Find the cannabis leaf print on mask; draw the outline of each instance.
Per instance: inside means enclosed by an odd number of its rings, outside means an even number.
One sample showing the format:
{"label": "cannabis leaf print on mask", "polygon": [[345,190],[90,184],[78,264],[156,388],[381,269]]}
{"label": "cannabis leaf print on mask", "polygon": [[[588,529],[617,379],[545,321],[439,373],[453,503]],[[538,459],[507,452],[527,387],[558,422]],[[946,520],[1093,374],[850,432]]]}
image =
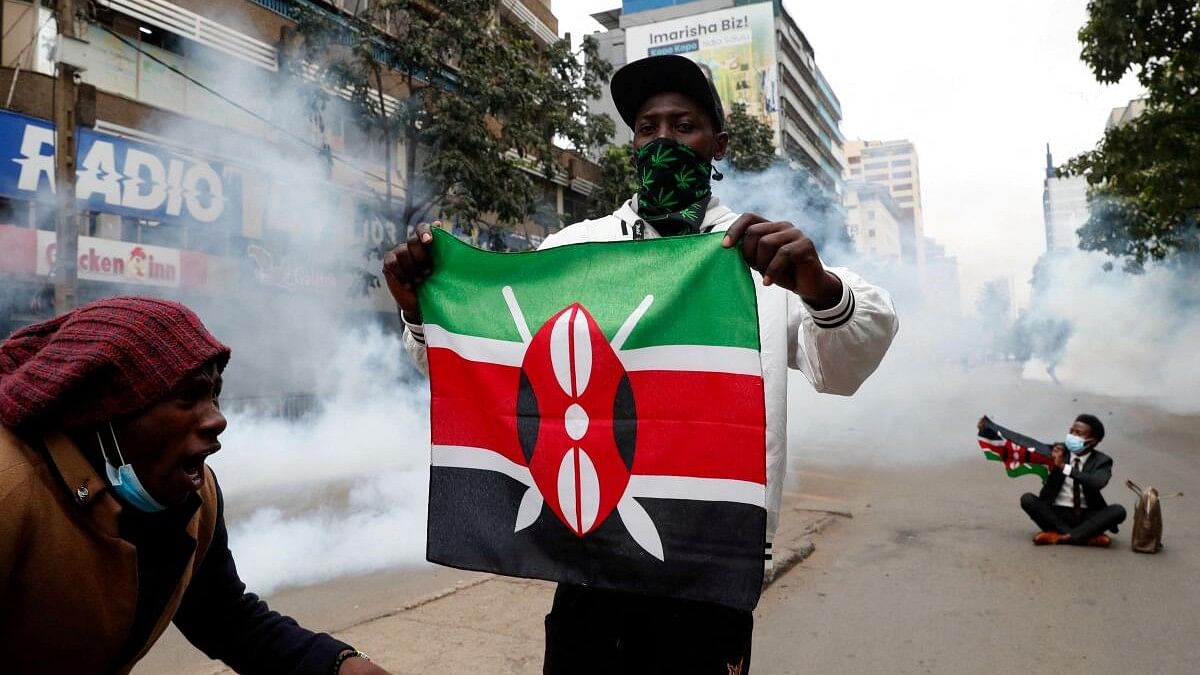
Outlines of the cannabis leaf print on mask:
{"label": "cannabis leaf print on mask", "polygon": [[711,197],[710,184],[712,165],[689,147],[666,138],[653,141],[635,151],[634,160],[639,186],[637,201],[639,215],[665,236],[698,231]]}

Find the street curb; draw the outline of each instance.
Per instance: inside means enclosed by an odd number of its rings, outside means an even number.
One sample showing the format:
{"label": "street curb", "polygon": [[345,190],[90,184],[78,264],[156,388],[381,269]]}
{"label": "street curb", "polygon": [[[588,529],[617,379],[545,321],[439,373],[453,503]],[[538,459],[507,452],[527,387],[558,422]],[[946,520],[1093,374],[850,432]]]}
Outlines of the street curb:
{"label": "street curb", "polygon": [[776,537],[773,548],[774,557],[772,566],[764,576],[764,590],[794,567],[811,555],[816,549],[811,537],[821,533],[839,518],[853,518],[852,514],[847,511],[827,509],[808,509],[797,507],[794,512],[807,514],[820,513],[815,519],[807,523],[797,535]]}
{"label": "street curb", "polygon": [[380,620],[393,617],[434,602],[468,589],[484,584],[497,578],[495,574],[487,574],[480,578],[467,581],[461,581],[452,586],[444,588],[438,591],[419,598],[389,611],[358,620],[350,624],[329,630],[330,633],[338,633]]}

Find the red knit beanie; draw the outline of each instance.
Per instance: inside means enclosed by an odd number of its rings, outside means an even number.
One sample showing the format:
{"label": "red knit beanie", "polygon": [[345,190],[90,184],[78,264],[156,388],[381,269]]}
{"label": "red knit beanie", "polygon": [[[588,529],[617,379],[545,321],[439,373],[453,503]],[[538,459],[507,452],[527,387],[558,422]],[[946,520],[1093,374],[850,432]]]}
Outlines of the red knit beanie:
{"label": "red knit beanie", "polygon": [[213,359],[223,369],[231,350],[210,334],[195,313],[179,303],[150,297],[112,297],[84,305],[60,317],[17,330],[0,345],[0,423],[11,429],[33,427],[69,429],[137,412],[163,399],[187,376]]}

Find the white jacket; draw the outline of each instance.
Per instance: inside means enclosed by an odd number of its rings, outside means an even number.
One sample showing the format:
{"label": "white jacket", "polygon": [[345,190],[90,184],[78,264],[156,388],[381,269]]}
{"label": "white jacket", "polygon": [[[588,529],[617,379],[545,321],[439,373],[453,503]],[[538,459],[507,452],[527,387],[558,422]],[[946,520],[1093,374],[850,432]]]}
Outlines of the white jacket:
{"label": "white jacket", "polygon": [[[843,296],[836,307],[820,311],[807,307],[798,295],[774,285],[763,287],[759,273],[753,272],[757,294],[766,415],[767,521],[767,556],[778,524],[778,516],[786,468],[787,367],[799,369],[819,392],[851,396],[880,363],[899,327],[890,295],[847,269],[830,269],[843,283]],[[638,229],[646,239],[660,237],[653,227],[640,220],[631,199],[610,216],[573,224],[547,237],[539,249],[577,243],[632,239]],[[712,197],[700,229],[705,232],[727,230],[739,216]],[[428,373],[428,363],[421,326],[405,326],[404,346],[421,372]]]}

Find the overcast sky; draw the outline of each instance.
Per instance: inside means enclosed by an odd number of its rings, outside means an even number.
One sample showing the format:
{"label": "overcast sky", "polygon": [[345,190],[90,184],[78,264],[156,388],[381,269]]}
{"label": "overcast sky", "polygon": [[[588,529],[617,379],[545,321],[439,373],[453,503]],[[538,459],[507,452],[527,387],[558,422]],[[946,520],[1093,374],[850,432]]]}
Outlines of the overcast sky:
{"label": "overcast sky", "polygon": [[[1093,146],[1100,137],[1109,111],[1142,93],[1133,76],[1114,86],[1100,86],[1080,60],[1076,33],[1086,20],[1085,0],[1016,0],[984,3],[956,0],[811,2],[784,0],[784,4],[812,44],[818,64],[843,105],[843,134],[871,140],[910,139],[916,144],[920,162],[925,232],[947,246],[958,259],[965,306],[973,306],[978,287],[990,277],[1012,277],[1020,301],[1028,297],[1027,284],[1034,260],[1043,252],[1042,182],[1046,143],[1050,142],[1056,163]],[[621,5],[619,0],[552,0],[561,31],[577,36],[602,29],[589,14]]]}

